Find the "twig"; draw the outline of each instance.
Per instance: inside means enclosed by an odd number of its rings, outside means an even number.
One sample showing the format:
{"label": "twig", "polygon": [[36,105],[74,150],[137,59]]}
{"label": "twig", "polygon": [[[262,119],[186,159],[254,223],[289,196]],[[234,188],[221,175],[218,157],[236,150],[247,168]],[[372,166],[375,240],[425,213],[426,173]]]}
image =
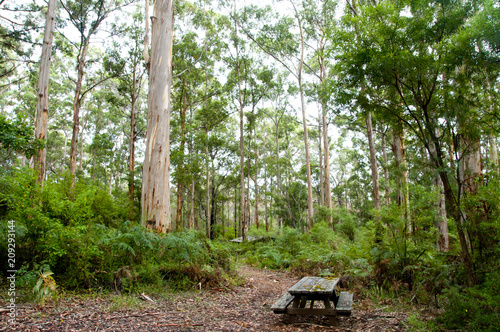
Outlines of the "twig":
{"label": "twig", "polygon": [[114,316],[105,318],[103,319],[108,320],[120,318],[138,317],[151,316],[164,316],[167,314],[161,313],[146,313],[144,314],[136,314],[121,316]]}
{"label": "twig", "polygon": [[140,296],[146,300],[151,301],[149,302],[154,302],[151,298],[144,293],[139,294],[142,295]]}
{"label": "twig", "polygon": [[196,326],[203,326],[203,324],[182,324],[171,323],[167,324],[155,325],[158,327],[175,326],[181,327]]}

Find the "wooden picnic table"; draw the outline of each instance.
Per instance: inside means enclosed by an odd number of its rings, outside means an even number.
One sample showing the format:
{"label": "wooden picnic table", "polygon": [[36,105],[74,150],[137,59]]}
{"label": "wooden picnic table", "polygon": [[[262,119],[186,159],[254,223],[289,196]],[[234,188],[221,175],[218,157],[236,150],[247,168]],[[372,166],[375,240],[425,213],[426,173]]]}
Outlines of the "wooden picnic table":
{"label": "wooden picnic table", "polygon": [[[334,326],[337,315],[350,315],[352,308],[352,293],[344,292],[337,294],[336,287],[339,281],[339,278],[305,277],[290,288],[286,294],[273,304],[272,308],[275,313],[283,313],[288,314],[290,323],[294,322],[297,315],[324,315],[329,317],[330,324]],[[315,302],[322,302],[324,307],[315,306]],[[307,302],[309,302],[309,306],[306,307]]]}

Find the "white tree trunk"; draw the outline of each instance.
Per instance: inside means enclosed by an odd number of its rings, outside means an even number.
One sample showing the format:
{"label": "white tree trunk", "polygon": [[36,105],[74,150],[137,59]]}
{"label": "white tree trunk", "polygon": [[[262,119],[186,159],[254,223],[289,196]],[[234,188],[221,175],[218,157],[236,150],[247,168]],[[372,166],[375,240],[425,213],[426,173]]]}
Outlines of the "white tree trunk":
{"label": "white tree trunk", "polygon": [[435,224],[437,231],[437,240],[436,244],[438,252],[445,252],[449,251],[449,235],[448,231],[447,218],[446,205],[444,191],[442,182],[439,176],[436,176],[435,186],[438,191],[439,195],[436,204],[436,219]]}
{"label": "white tree trunk", "polygon": [[302,83],[302,74],[304,59],[304,42],[303,31],[300,19],[296,14],[298,23],[301,39],[301,53],[299,67],[297,76],[299,88],[303,121],[304,137],[305,152],[306,164],[306,170],[308,189],[308,215],[307,213],[309,228],[311,229],[313,225],[313,202],[312,189],[311,170],[310,159],[309,142],[307,122],[306,116],[305,103],[304,91]]}
{"label": "white tree trunk", "polygon": [[370,161],[372,178],[373,192],[373,196],[374,206],[376,210],[380,210],[381,205],[380,200],[380,196],[378,174],[378,170],[376,156],[375,145],[373,136],[372,119],[369,111],[366,118],[367,129],[367,133],[369,145]]}
{"label": "white tree trunk", "polygon": [[497,167],[498,165],[498,150],[497,145],[496,138],[493,134],[489,134],[488,137],[490,148],[490,154],[489,156],[490,162],[493,166]]}
{"label": "white tree trunk", "polygon": [[[40,70],[38,84],[38,88],[36,112],[35,137],[36,138],[46,142],[48,123],[48,94],[49,76],[51,56],[51,49],[53,41],[53,35],[55,18],[56,0],[49,0],[46,16],[46,23],[40,63]],[[38,183],[43,184],[45,177],[46,153],[46,148],[42,148],[34,158],[34,166],[38,173]]]}
{"label": "white tree trunk", "polygon": [[170,123],[171,105],[170,100],[172,77],[173,15],[173,0],[155,0],[152,21],[152,29],[148,102],[148,114],[146,144],[146,150],[143,168],[142,199],[142,223],[148,227],[155,229],[159,232],[167,232],[172,231],[170,197]]}

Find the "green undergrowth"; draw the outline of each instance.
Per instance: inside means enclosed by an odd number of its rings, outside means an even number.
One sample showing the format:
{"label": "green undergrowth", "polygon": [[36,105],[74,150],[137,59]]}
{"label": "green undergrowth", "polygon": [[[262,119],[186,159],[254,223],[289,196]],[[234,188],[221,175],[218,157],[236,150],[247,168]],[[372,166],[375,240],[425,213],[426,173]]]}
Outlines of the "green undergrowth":
{"label": "green undergrowth", "polygon": [[[145,288],[155,288],[165,290],[182,290],[200,288],[227,288],[231,285],[234,274],[231,268],[231,247],[227,242],[208,241],[203,233],[194,231],[175,232],[167,235],[149,231],[133,220],[127,220],[129,209],[128,202],[112,195],[88,183],[79,183],[71,190],[68,181],[47,182],[42,191],[35,181],[35,174],[30,170],[25,169],[0,178],[0,257],[8,257],[8,232],[15,234],[15,266],[18,271],[16,275],[16,289],[28,299],[35,299],[31,291],[35,286],[40,274],[50,271],[56,283],[58,291],[110,292],[133,293]],[[6,259],[0,261],[2,271],[12,270]]]}

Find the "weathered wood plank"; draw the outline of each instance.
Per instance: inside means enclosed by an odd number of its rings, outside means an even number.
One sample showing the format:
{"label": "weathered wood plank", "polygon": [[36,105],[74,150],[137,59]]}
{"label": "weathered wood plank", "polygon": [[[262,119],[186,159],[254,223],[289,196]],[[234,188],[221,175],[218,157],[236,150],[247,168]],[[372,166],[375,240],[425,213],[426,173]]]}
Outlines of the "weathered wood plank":
{"label": "weathered wood plank", "polygon": [[341,292],[336,306],[337,313],[340,315],[347,316],[351,315],[353,300],[353,294],[348,292]]}
{"label": "weathered wood plank", "polygon": [[274,312],[275,313],[285,313],[287,306],[293,301],[294,297],[294,296],[288,293],[286,293],[271,306],[271,308]]}
{"label": "weathered wood plank", "polygon": [[301,295],[320,294],[324,294],[329,295],[333,293],[334,289],[338,282],[340,278],[332,278],[310,277],[304,277],[302,279],[289,289],[289,293],[293,295]]}
{"label": "weathered wood plank", "polygon": [[306,307],[308,308],[287,308],[286,311],[287,314],[298,315],[322,315],[333,316],[337,315],[336,310],[332,308],[312,308]]}

